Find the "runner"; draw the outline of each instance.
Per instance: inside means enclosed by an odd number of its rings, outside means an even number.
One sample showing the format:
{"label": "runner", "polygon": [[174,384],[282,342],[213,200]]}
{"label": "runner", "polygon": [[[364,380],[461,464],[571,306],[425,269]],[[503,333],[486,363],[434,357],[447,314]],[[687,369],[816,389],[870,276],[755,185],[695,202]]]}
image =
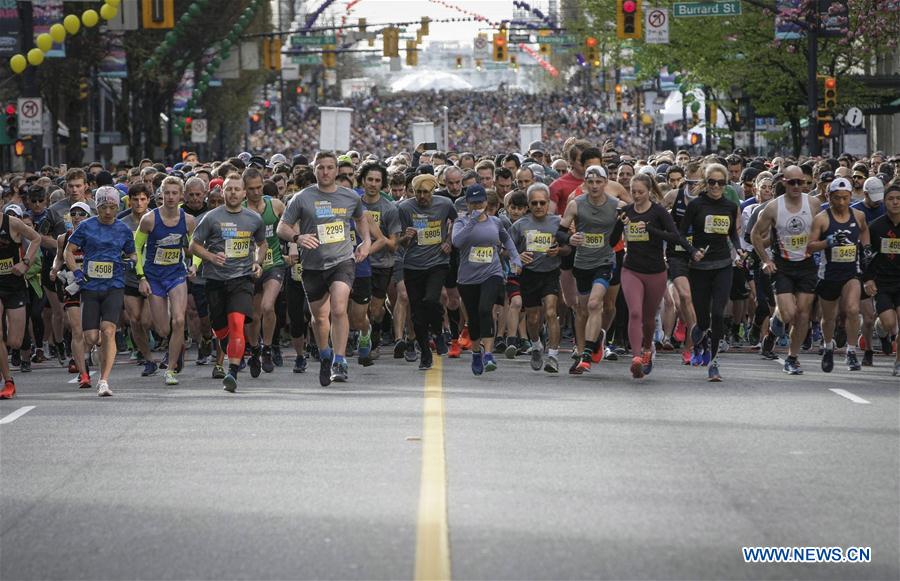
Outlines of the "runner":
{"label": "runner", "polygon": [[[336,186],[337,160],[333,152],[319,152],[314,160],[317,183],[294,195],[285,210],[277,229],[278,236],[283,240],[296,242],[302,250],[303,281],[310,307],[320,359],[319,382],[324,387],[334,381],[343,382],[347,380],[346,346],[349,333],[348,302],[354,279],[355,264],[364,260],[368,256],[371,245],[368,223],[364,218],[361,197],[351,190]],[[353,219],[362,242],[354,249],[348,222]]]}
{"label": "runner", "polygon": [[[82,221],[68,239],[64,251],[64,259],[68,270],[74,274],[74,281],[80,289],[81,315],[81,327],[84,333],[85,348],[88,353],[94,345],[100,348],[100,374],[97,393],[101,397],[114,395],[107,382],[115,360],[117,348],[115,337],[117,325],[122,313],[124,302],[125,270],[132,267],[136,258],[134,238],[130,229],[116,218],[119,208],[120,196],[115,188],[108,186],[99,187],[94,197],[99,216]],[[83,254],[83,264],[86,268],[86,272],[78,266],[76,256],[80,250]],[[82,385],[86,374],[82,370]],[[128,264],[123,259],[123,254],[128,258]]]}
{"label": "runner", "polygon": [[[165,374],[165,385],[178,385],[177,374],[182,371],[184,358],[185,319],[187,304],[187,275],[195,273],[195,267],[186,268],[184,252],[195,229],[194,217],[179,208],[183,195],[183,182],[179,177],[167,176],[162,183],[163,205],[142,217],[139,227],[134,236],[137,255],[136,273],[140,281],[140,292],[148,297],[155,329],[160,336],[168,338],[168,367]],[[143,252],[146,245],[146,258]]]}
{"label": "runner", "polygon": [[460,250],[459,288],[462,299],[470,316],[469,331],[472,342],[472,370],[475,375],[480,375],[485,371],[494,371],[497,366],[492,353],[494,340],[493,317],[493,308],[504,287],[503,271],[500,263],[499,250],[501,245],[505,248],[515,271],[521,270],[521,262],[512,240],[498,218],[486,214],[487,196],[484,188],[479,185],[468,188],[466,195],[468,214],[455,220],[452,232],[452,244]]}
{"label": "runner", "polygon": [[[197,365],[205,365],[209,363],[213,350],[213,337],[210,323],[205,281],[199,273],[195,273],[193,279],[189,277],[187,282],[189,307],[187,317],[187,325],[191,336],[198,344]],[[198,223],[205,213],[211,209],[207,201],[207,183],[200,177],[195,176],[187,179],[185,183],[185,201],[182,207],[186,213],[194,217],[194,222]],[[221,374],[220,380],[224,377],[224,368]]]}
{"label": "runner", "polygon": [[223,380],[223,389],[232,393],[236,392],[238,374],[245,349],[244,327],[246,320],[254,317],[253,304],[254,279],[260,277],[267,250],[265,225],[260,215],[242,206],[246,196],[242,177],[235,172],[227,176],[223,184],[225,204],[206,213],[197,225],[190,246],[190,253],[202,260],[202,275],[205,280],[212,327],[222,349],[227,351],[229,369]]}
{"label": "runner", "polygon": [[[885,215],[872,222],[869,226],[872,248],[864,249],[864,256],[873,254],[867,265],[862,278],[865,282],[864,287],[867,294],[875,297],[876,310],[883,328],[889,333],[896,333],[900,319],[900,183],[894,183],[886,186],[884,201]],[[900,377],[900,350],[895,349],[895,358],[892,375]]]}

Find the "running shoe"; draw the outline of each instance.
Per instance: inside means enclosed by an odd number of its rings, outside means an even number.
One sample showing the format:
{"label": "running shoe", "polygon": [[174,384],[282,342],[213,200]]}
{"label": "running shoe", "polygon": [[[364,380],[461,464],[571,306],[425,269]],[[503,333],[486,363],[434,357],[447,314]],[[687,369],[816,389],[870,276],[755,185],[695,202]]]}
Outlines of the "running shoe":
{"label": "running shoe", "polygon": [[45,355],[43,349],[37,349],[35,354],[32,357],[32,363],[42,363],[48,360]]}
{"label": "running shoe", "polygon": [[644,375],[648,375],[652,372],[653,366],[653,353],[649,350],[644,350],[642,354],[642,370]]}
{"label": "running shoe", "polygon": [[580,366],[581,361],[581,357],[573,355],[574,359],[572,364],[569,369],[569,374],[574,375],[583,375],[583,370]]}
{"label": "running shoe", "polygon": [[845,358],[845,363],[849,371],[857,371],[861,370],[861,366],[856,356],[855,352],[851,351],[847,351]]}
{"label": "running shoe", "polygon": [[761,356],[766,359],[773,360],[777,358],[774,352],[774,350],[776,339],[774,333],[770,332],[766,334],[763,340],[760,352]]}
{"label": "running shoe", "polygon": [[448,353],[448,358],[460,358],[462,349],[461,348],[460,343],[458,339],[452,339],[450,347]]}
{"label": "running shoe", "polygon": [[[406,349],[404,355],[405,360],[411,363],[416,361],[418,357],[417,352],[416,345],[414,341],[408,341],[406,344]],[[426,351],[431,352],[427,348]]]}
{"label": "running shoe", "polygon": [[686,338],[686,329],[684,323],[679,319],[677,323],[673,334],[673,338],[680,343],[684,342]]}
{"label": "running shoe", "polygon": [[331,371],[331,375],[330,377],[332,382],[336,382],[343,383],[347,381],[348,377],[348,366],[346,361],[336,361],[332,364]]}
{"label": "running shoe", "polygon": [[632,358],[632,362],[630,368],[633,378],[638,379],[643,377],[644,375],[642,368],[643,366],[641,357],[637,356]]}
{"label": "running shoe", "polygon": [[506,342],[503,338],[496,338],[493,349],[493,353],[504,353],[507,347]]}
{"label": "running shoe", "polygon": [[543,366],[543,355],[541,350],[533,346],[531,350],[530,365],[533,371],[539,371]]}
{"label": "running shoe", "polygon": [[770,319],[770,329],[775,336],[780,338],[784,336],[786,331],[784,323],[776,316],[774,314]]}
{"label": "running shoe", "polygon": [[460,348],[464,351],[471,350],[472,342],[469,333],[468,327],[465,326],[460,334],[459,339]]}
{"label": "running shoe", "polygon": [[711,351],[708,346],[707,342],[704,342],[702,355],[701,358],[701,366],[708,366],[710,363],[712,355],[711,356]]}
{"label": "running shoe", "polygon": [[[596,343],[596,347],[592,355],[592,363],[600,363],[606,355],[606,331],[601,329]],[[611,346],[613,355],[617,355],[614,346]],[[608,359],[611,360],[617,360],[617,356],[616,359]]]}
{"label": "running shoe", "polygon": [[515,341],[511,339],[509,343],[508,343],[504,352],[507,359],[515,359],[518,351],[518,346]]}
{"label": "running shoe", "polygon": [[226,373],[223,366],[217,364],[213,367],[212,374],[212,379],[225,379]]}
{"label": "running shoe", "polygon": [[430,350],[426,348],[421,354],[420,362],[418,368],[420,370],[428,370],[432,368],[433,362],[433,356]]}
{"label": "running shoe", "polygon": [[529,353],[532,348],[532,344],[530,340],[526,339],[520,339],[518,342],[516,355],[524,355]]}
{"label": "running shoe", "polygon": [[480,351],[478,352],[473,352],[472,357],[471,368],[474,375],[481,375],[484,371],[484,366],[483,355]]}
{"label": "running shoe", "polygon": [[325,357],[320,355],[320,368],[319,377],[320,385],[324,387],[331,385],[331,373],[332,361],[330,357]]}
{"label": "running shoe", "polygon": [[845,347],[848,339],[845,326],[837,326],[834,332],[833,338],[838,349]]}
{"label": "running shoe", "polygon": [[895,362],[893,369],[892,376],[900,376],[900,362]]}
{"label": "running shoe", "polygon": [[167,370],[165,374],[165,385],[170,386],[178,385],[179,383],[176,373],[172,370]]}
{"label": "running shoe", "polygon": [[237,378],[229,372],[224,376],[223,383],[223,390],[233,394],[237,388]]}
{"label": "running shoe", "polygon": [[873,366],[873,362],[874,352],[871,350],[865,350],[863,358],[861,365],[869,367]]}
{"label": "running shoe", "polygon": [[797,357],[793,356],[788,356],[785,360],[783,368],[784,373],[792,375],[799,375],[803,374],[803,370],[801,369]]}
{"label": "running shoe", "polygon": [[6,380],[3,388],[0,392],[0,399],[10,399],[16,395],[16,389],[14,381],[12,378]]}
{"label": "running shoe", "polygon": [[111,390],[107,381],[102,379],[98,381],[97,395],[100,397],[109,397],[113,395],[113,393]]}
{"label": "running shoe", "polygon": [[267,346],[262,349],[261,358],[261,367],[263,372],[268,373],[273,373],[275,366],[272,356],[272,346]]}
{"label": "running shoe", "polygon": [[293,373],[304,373],[307,369],[307,361],[305,357],[300,356],[295,358],[295,363],[293,367]]}
{"label": "running shoe", "polygon": [[358,364],[364,367],[372,366],[374,363],[372,356],[371,348],[368,346],[364,346],[360,345],[358,351]]}
{"label": "running shoe", "polygon": [[618,361],[618,354],[613,346],[607,346],[604,351],[604,355],[603,359],[610,361]]}
{"label": "running shoe", "polygon": [[708,368],[708,382],[721,382],[721,377],[717,360],[711,362]]}
{"label": "running shoe", "polygon": [[259,356],[255,355],[251,355],[249,359],[248,364],[250,370],[250,374],[252,378],[258,378],[260,375],[262,370],[261,363]]}
{"label": "running shoe", "polygon": [[686,350],[681,353],[682,366],[683,365],[691,365],[691,352]]}
{"label": "running shoe", "polygon": [[393,353],[393,357],[396,359],[400,359],[404,357],[404,354],[407,347],[406,341],[400,339],[395,343]]}
{"label": "running shoe", "polygon": [[580,370],[579,374],[590,371],[592,366],[592,354],[582,354],[581,358],[577,364],[579,370]]}
{"label": "running shoe", "polygon": [[20,367],[22,359],[21,358],[21,353],[19,349],[10,349],[10,362],[11,366],[16,367]]}
{"label": "running shoe", "polygon": [[728,341],[724,339],[720,339],[719,342],[719,347],[718,351],[723,353],[726,352],[730,349],[730,345]]}
{"label": "running shoe", "polygon": [[812,333],[808,331],[801,346],[801,350],[808,352],[812,347]]}
{"label": "running shoe", "polygon": [[690,363],[691,366],[698,366],[702,365],[704,353],[703,348],[701,343],[694,343],[691,354]]}
{"label": "running shoe", "polygon": [[144,368],[141,373],[141,377],[147,377],[155,375],[157,371],[157,367],[158,367],[156,363],[152,361],[145,361]]}
{"label": "running shoe", "polygon": [[822,356],[821,367],[822,371],[826,373],[830,373],[834,367],[834,349],[825,349]]}
{"label": "running shoe", "polygon": [[663,351],[665,351],[669,352],[674,351],[674,346],[669,338],[666,338],[662,343],[661,347]]}
{"label": "running shoe", "polygon": [[20,369],[21,373],[27,373],[32,371],[31,362],[30,358],[23,358],[21,362]]}
{"label": "running shoe", "polygon": [[443,333],[438,333],[435,337],[435,349],[436,353],[440,356],[445,356],[448,352],[448,347],[446,338]]}
{"label": "running shoe", "polygon": [[492,353],[484,353],[484,368],[486,372],[491,372],[497,370],[497,364],[494,358]]}
{"label": "running shoe", "polygon": [[92,388],[90,376],[88,373],[81,373],[79,376],[79,389],[88,389]]}
{"label": "running shoe", "polygon": [[73,374],[78,373],[78,370],[75,362],[74,359],[70,359],[68,365],[68,373]]}
{"label": "running shoe", "polygon": [[548,356],[544,364],[544,371],[550,373],[554,373],[554,374],[559,372],[559,364],[557,358],[553,356]]}
{"label": "running shoe", "polygon": [[275,367],[279,367],[283,366],[283,356],[281,352],[281,346],[276,344],[271,346],[272,360]]}
{"label": "running shoe", "polygon": [[892,339],[890,335],[885,335],[884,337],[880,337],[881,346],[882,352],[886,355],[893,355],[893,346]]}
{"label": "running shoe", "polygon": [[158,365],[159,369],[167,370],[168,366],[168,351],[166,351],[160,364]]}

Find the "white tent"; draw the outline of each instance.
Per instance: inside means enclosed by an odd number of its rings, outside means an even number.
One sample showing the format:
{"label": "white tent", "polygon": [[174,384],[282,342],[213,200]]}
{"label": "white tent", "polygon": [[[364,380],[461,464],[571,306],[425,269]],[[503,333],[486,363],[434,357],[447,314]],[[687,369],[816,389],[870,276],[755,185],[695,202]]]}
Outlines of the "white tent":
{"label": "white tent", "polygon": [[[682,93],[676,90],[669,93],[664,106],[662,114],[664,123],[668,123],[682,120]],[[698,113],[701,120],[705,122],[705,97],[702,91],[698,90],[694,92],[695,100],[700,103],[700,109]],[[726,127],[727,123],[720,107],[716,122],[716,127]],[[687,118],[690,122],[692,115],[690,104],[687,107]]]}
{"label": "white tent", "polygon": [[472,89],[472,85],[468,82],[457,75],[442,71],[424,71],[407,75],[395,81],[390,85],[393,92],[411,91],[452,90],[467,90]]}

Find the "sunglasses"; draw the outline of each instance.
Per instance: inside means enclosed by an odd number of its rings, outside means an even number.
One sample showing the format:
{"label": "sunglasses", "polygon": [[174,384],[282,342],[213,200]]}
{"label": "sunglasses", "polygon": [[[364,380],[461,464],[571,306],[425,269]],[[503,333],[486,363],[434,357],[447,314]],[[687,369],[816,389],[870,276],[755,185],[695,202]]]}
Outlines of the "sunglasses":
{"label": "sunglasses", "polygon": [[531,201],[529,204],[532,206],[542,206],[547,205],[547,201]]}
{"label": "sunglasses", "polygon": [[792,186],[801,186],[806,184],[805,180],[799,179],[793,179],[789,180],[785,180],[785,184]]}
{"label": "sunglasses", "polygon": [[82,211],[73,211],[75,212],[70,212],[70,216],[73,217],[87,217],[88,215],[86,212]]}
{"label": "sunglasses", "polygon": [[727,184],[727,181],[725,180],[707,179],[707,185],[714,187],[716,186],[723,187]]}

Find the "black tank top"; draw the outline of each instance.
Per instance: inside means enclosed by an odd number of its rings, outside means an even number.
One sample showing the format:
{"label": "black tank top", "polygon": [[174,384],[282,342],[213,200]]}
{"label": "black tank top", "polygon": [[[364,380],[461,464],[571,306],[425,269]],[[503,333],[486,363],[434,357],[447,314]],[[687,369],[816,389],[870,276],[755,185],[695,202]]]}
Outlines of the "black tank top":
{"label": "black tank top", "polygon": [[0,288],[7,290],[19,290],[25,285],[24,277],[17,276],[11,272],[13,268],[21,259],[21,243],[14,240],[11,233],[9,216],[4,213],[0,227]]}

